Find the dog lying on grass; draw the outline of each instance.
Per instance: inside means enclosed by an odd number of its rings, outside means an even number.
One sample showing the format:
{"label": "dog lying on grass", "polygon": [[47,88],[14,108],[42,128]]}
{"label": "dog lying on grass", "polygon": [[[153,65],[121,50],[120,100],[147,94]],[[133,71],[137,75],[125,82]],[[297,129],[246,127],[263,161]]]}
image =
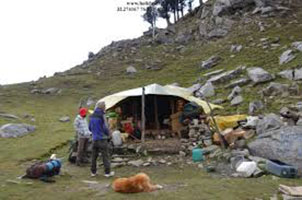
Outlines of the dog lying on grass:
{"label": "dog lying on grass", "polygon": [[114,181],[112,185],[113,190],[117,192],[126,193],[131,193],[146,192],[150,192],[164,188],[160,185],[152,185],[150,181],[150,179],[148,175],[144,173],[140,173],[136,175],[128,178],[119,178]]}

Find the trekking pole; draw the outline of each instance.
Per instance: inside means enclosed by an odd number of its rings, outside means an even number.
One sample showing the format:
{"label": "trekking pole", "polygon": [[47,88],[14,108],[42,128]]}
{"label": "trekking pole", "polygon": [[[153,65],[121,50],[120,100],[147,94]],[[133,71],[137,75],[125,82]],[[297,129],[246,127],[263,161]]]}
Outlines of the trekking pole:
{"label": "trekking pole", "polygon": [[218,134],[222,144],[223,149],[227,148],[226,147],[223,136],[222,135],[219,129],[215,119],[213,115],[213,111],[211,106],[207,99],[205,97],[204,99],[206,102],[210,110],[210,117],[214,124],[214,129],[215,127],[216,131]]}

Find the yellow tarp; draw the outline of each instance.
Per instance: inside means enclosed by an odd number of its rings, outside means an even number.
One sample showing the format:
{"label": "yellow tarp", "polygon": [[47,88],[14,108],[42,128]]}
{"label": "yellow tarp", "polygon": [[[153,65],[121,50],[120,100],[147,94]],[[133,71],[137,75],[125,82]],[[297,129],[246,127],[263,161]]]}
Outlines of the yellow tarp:
{"label": "yellow tarp", "polygon": [[[247,115],[233,115],[231,116],[215,116],[214,118],[220,131],[222,131],[228,128],[233,128],[237,126],[238,126],[238,121],[245,120],[247,117]],[[213,122],[211,118],[210,120],[210,126],[215,127],[214,123]]]}
{"label": "yellow tarp", "polygon": [[[184,88],[169,85],[165,86],[162,86],[158,84],[150,84],[152,85],[145,86],[145,95],[159,95],[174,96],[179,97],[191,102],[194,102],[201,106],[205,112],[206,113],[210,113],[210,109],[205,101],[199,99],[193,96],[189,91]],[[137,88],[124,91],[107,96],[99,100],[105,102],[106,106],[106,110],[111,108],[123,100],[129,97],[137,96],[141,96],[142,94],[142,87],[138,88]],[[211,104],[210,105],[212,109],[223,109],[223,107],[217,105]]]}

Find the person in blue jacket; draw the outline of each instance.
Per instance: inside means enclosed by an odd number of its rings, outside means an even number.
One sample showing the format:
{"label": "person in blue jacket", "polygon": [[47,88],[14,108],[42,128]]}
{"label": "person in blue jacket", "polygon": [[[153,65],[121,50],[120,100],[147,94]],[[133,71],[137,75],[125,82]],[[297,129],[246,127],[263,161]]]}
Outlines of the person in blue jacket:
{"label": "person in blue jacket", "polygon": [[105,175],[103,176],[107,177],[114,176],[114,172],[112,171],[111,170],[110,166],[109,147],[108,140],[110,139],[111,135],[108,126],[105,114],[105,109],[106,107],[105,102],[98,102],[96,105],[96,109],[95,109],[93,114],[90,116],[89,129],[92,133],[92,157],[91,172],[91,176],[96,176],[97,174],[97,158],[99,154],[99,152],[101,152],[103,160]]}

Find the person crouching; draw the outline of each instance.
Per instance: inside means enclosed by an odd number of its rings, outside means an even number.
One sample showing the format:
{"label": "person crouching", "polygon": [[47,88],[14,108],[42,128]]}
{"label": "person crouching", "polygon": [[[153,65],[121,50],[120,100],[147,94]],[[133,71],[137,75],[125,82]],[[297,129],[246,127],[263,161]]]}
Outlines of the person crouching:
{"label": "person crouching", "polygon": [[105,110],[106,106],[104,102],[98,102],[95,109],[94,113],[90,116],[89,129],[92,133],[92,157],[91,172],[91,176],[96,176],[97,172],[96,164],[98,155],[100,151],[101,152],[103,160],[104,167],[105,173],[105,177],[107,177],[114,176],[114,172],[110,170],[110,164],[109,147],[108,140],[111,138],[110,133],[106,119],[105,114]]}

